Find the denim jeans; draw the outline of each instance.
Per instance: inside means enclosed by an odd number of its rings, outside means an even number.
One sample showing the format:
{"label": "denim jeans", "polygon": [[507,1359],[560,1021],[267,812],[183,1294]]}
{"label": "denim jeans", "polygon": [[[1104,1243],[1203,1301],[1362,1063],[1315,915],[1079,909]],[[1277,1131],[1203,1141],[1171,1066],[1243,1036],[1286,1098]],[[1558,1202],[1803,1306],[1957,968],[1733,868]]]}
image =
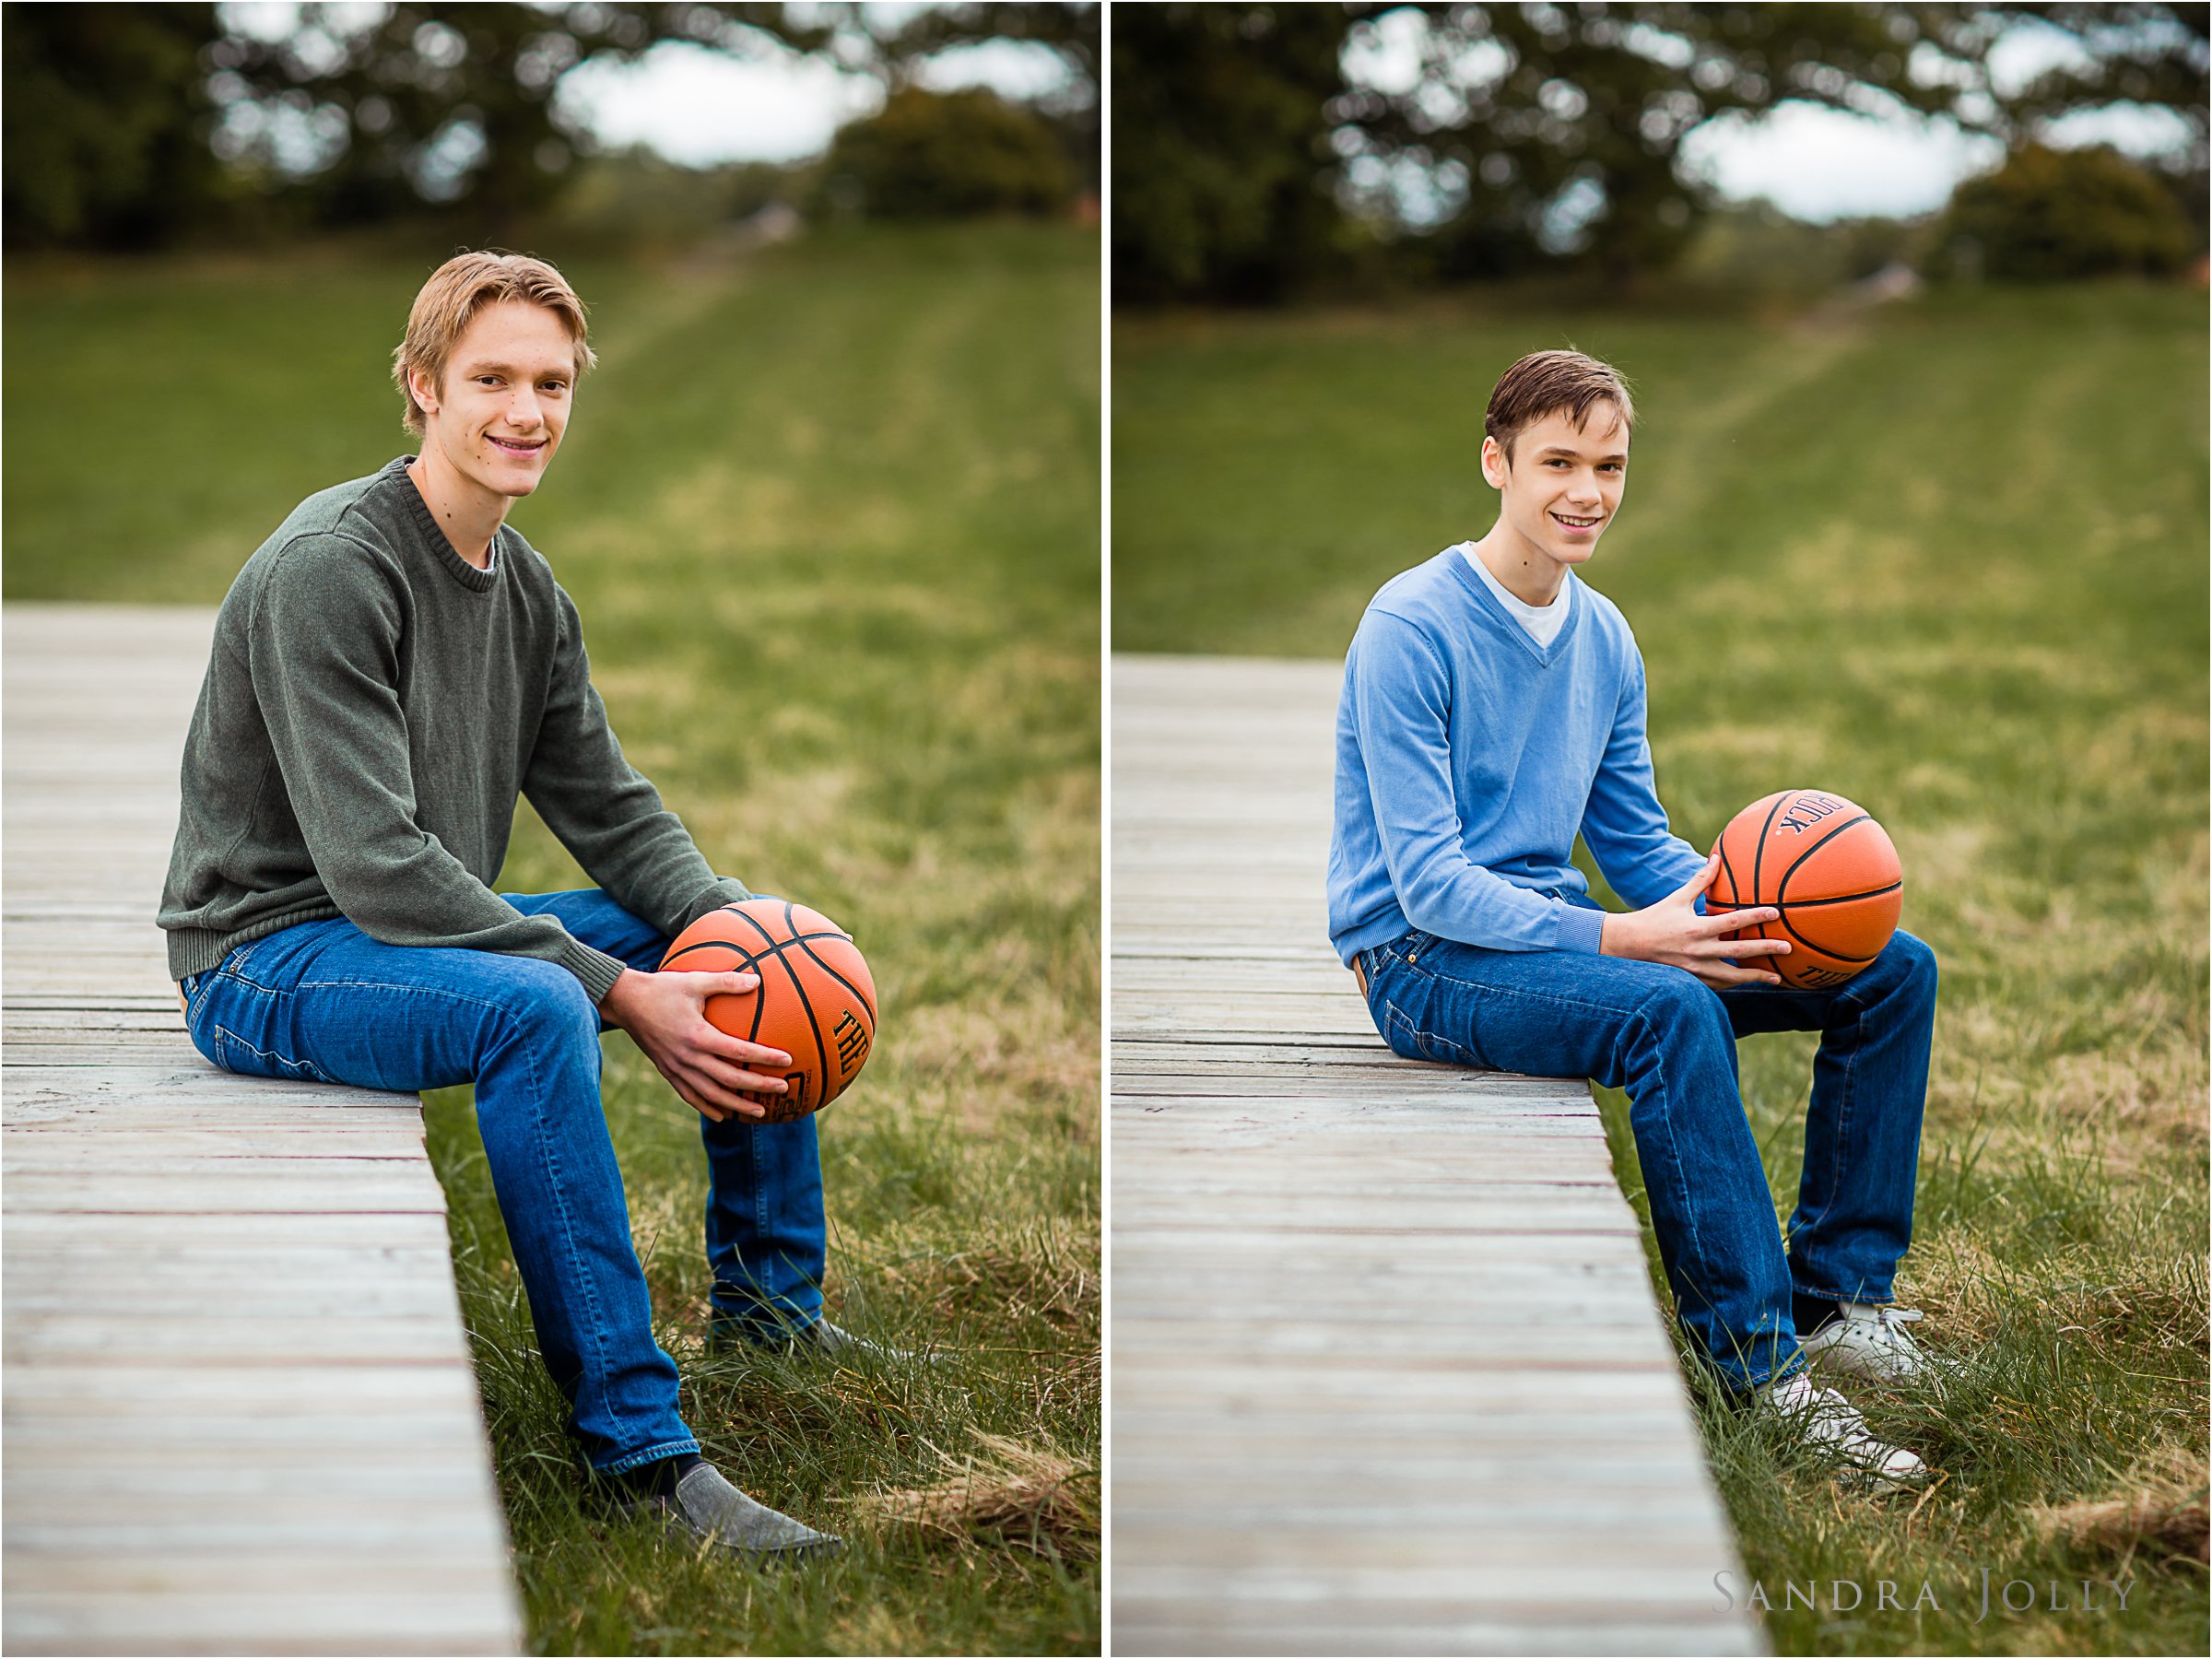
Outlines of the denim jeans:
{"label": "denim jeans", "polygon": [[[536,959],[473,950],[387,947],[341,918],[299,924],[237,947],[213,970],[184,981],[192,1041],[210,1062],[231,1072],[410,1092],[474,1083],[476,1119],[547,1367],[571,1405],[570,1426],[592,1468],[610,1474],[699,1447],[678,1412],[677,1367],[654,1341],[647,1285],[631,1242],[624,1191],[600,1102],[602,1020],[580,982],[563,968]],[[759,1127],[700,1117],[711,1178],[704,1226],[718,1325],[759,1336],[819,1320],[826,1230],[814,1118]],[[669,941],[597,889],[507,898],[522,912],[556,914],[572,936],[643,971],[655,969]]]}
{"label": "denim jeans", "polygon": [[[1875,962],[1831,993],[1757,984],[1716,992],[1680,968],[1576,952],[1509,952],[1466,946],[1418,931],[1364,954],[1371,1015],[1389,1046],[1404,1056],[1551,1077],[1580,1077],[1626,1089],[1656,1240],[1682,1326],[1731,1388],[1741,1391],[1800,1369],[1792,1295],[1888,1303],[1895,1270],[1910,1238],[1937,982],[1935,956],[1922,941],[1900,931]],[[1819,1031],[1799,1198],[1784,1243],[1737,1085],[1735,1038],[1783,1030]]]}

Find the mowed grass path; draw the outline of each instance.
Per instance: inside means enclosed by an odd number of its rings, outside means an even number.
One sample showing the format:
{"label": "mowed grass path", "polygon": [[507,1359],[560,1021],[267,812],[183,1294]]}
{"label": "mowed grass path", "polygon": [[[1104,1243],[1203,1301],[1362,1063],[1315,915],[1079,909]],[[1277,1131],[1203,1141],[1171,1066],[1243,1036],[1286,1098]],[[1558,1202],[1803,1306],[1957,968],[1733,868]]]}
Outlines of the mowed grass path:
{"label": "mowed grass path", "polygon": [[[1368,597],[1387,577],[1493,521],[1475,462],[1490,384],[1522,352],[1570,343],[1614,360],[1631,379],[1640,415],[1623,513],[1585,573],[1630,617],[1647,661],[1656,776],[1677,830],[1702,847],[1742,804],[1776,789],[1815,783],[1861,801],[1890,829],[1907,870],[1905,924],[1935,945],[1946,975],[1912,1247],[1898,1288],[1934,1346],[1975,1360],[1971,1382],[1945,1402],[1856,1389],[1856,1400],[1941,1472],[1925,1500],[1879,1501],[1841,1490],[1700,1391],[1710,1447],[1779,1652],[2199,1653],[2205,1630],[2206,795],[2206,324],[2202,293],[2119,287],[1929,298],[1900,309],[1776,324],[1586,314],[1494,315],[1462,301],[1394,314],[1116,319],[1113,621],[1117,649],[1340,656]],[[1794,1203],[1812,1038],[1743,1044],[1746,1099],[1783,1218]],[[2126,1611],[2083,1612],[2079,1581],[2135,1575]],[[1642,1203],[1623,1100],[1606,1117],[1623,1183]],[[2033,1583],[2037,1610],[2010,1612],[1996,1600],[2011,1580]],[[1836,1611],[1835,1579],[1861,1583],[1866,1605]],[[1881,1579],[1898,1583],[1904,1612],[1877,1608]],[[1980,1620],[1983,1569],[1993,1574],[1993,1612]],[[1818,1609],[1784,1603],[1817,1579]]]}
{"label": "mowed grass path", "polygon": [[[834,1315],[870,1335],[952,1353],[935,1367],[710,1359],[700,1346],[709,1280],[699,1235],[705,1181],[694,1118],[623,1037],[609,1038],[606,1107],[666,1345],[684,1370],[687,1416],[734,1480],[850,1539],[848,1555],[823,1570],[763,1576],[665,1547],[582,1504],[462,1090],[431,1097],[429,1121],[535,1644],[543,1652],[1096,1652],[1099,1630],[1099,516],[1097,237],[1064,228],[824,235],[728,268],[565,267],[591,305],[600,358],[544,489],[512,515],[576,598],[614,727],[719,868],[836,916],[867,951],[883,1001],[882,1038],[865,1077],[822,1120]],[[407,260],[315,252],[273,263],[13,267],[8,277],[6,595],[216,603],[245,557],[300,496],[408,452],[386,365],[433,248]],[[533,891],[586,883],[525,806],[501,884]],[[966,1483],[944,1502],[899,1498]]]}

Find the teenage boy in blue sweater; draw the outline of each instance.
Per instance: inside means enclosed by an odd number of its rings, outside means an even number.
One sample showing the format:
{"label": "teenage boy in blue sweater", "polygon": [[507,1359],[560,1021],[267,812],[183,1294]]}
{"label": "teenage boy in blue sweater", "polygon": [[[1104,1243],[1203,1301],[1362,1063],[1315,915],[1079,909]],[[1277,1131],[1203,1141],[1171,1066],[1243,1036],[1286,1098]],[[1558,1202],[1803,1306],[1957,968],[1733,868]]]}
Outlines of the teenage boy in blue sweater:
{"label": "teenage boy in blue sweater", "polygon": [[[1499,381],[1487,409],[1480,465],[1501,506],[1488,535],[1452,547],[1385,584],[1367,607],[1348,653],[1340,704],[1329,896],[1332,941],[1359,979],[1380,1033],[1401,1055],[1539,1075],[1586,1077],[1626,1089],[1656,1236],[1681,1323],[1726,1384],[1843,1459],[1889,1481],[1925,1474],[1912,1452],[1880,1443],[1839,1394],[1814,1386],[1809,1368],[1893,1382],[1939,1379],[1891,1304],[1895,1265],[1908,1246],[1937,981],[1931,950],[1902,931],[1874,963],[1833,993],[1785,988],[1769,964],[1788,944],[1729,939],[1729,931],[1774,911],[1707,919],[1699,901],[1718,865],[1668,830],[1646,745],[1644,666],[1620,611],[1576,576],[1620,507],[1634,418],[1629,390],[1610,366],[1573,351],[1524,357]],[[1785,1029],[1820,1031],[1801,1192],[1785,1250],[1736,1085],[1735,1039]],[[1601,910],[1570,856],[1578,830],[1630,912]]]}

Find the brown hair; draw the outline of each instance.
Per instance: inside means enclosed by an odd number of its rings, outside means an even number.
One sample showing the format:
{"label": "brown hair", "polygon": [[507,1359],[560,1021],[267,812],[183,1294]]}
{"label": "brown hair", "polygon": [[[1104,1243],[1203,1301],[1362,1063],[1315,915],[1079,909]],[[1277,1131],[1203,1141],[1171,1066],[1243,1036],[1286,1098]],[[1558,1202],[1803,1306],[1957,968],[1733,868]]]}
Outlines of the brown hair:
{"label": "brown hair", "polygon": [[425,371],[434,385],[441,385],[453,349],[477,312],[486,305],[512,300],[542,306],[557,314],[575,344],[576,372],[580,375],[596,360],[587,340],[585,306],[554,266],[528,255],[481,250],[456,255],[433,273],[413,301],[404,339],[394,352],[394,376],[406,404],[404,425],[418,436],[425,431],[424,414],[408,383],[411,371]]}
{"label": "brown hair", "polygon": [[1620,374],[1608,364],[1573,349],[1539,351],[1524,357],[1511,366],[1494,386],[1485,415],[1485,434],[1499,443],[1510,465],[1518,434],[1550,414],[1567,412],[1578,431],[1585,429],[1594,406],[1606,401],[1617,406],[1620,421],[1633,437],[1634,411],[1629,390]]}

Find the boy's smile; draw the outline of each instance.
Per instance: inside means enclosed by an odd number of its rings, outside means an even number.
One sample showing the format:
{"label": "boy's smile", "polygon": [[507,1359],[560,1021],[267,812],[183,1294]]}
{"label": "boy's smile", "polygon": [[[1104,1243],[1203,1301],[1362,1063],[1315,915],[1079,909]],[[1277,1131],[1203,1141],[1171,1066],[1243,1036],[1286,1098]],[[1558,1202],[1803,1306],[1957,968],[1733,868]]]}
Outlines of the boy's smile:
{"label": "boy's smile", "polygon": [[1569,568],[1586,561],[1619,506],[1625,481],[1629,433],[1610,403],[1594,407],[1587,428],[1578,429],[1567,409],[1549,413],[1518,432],[1511,462],[1494,439],[1485,438],[1481,459],[1485,480],[1500,492],[1499,522],[1476,548],[1494,575],[1526,604],[1541,606],[1552,602]]}

